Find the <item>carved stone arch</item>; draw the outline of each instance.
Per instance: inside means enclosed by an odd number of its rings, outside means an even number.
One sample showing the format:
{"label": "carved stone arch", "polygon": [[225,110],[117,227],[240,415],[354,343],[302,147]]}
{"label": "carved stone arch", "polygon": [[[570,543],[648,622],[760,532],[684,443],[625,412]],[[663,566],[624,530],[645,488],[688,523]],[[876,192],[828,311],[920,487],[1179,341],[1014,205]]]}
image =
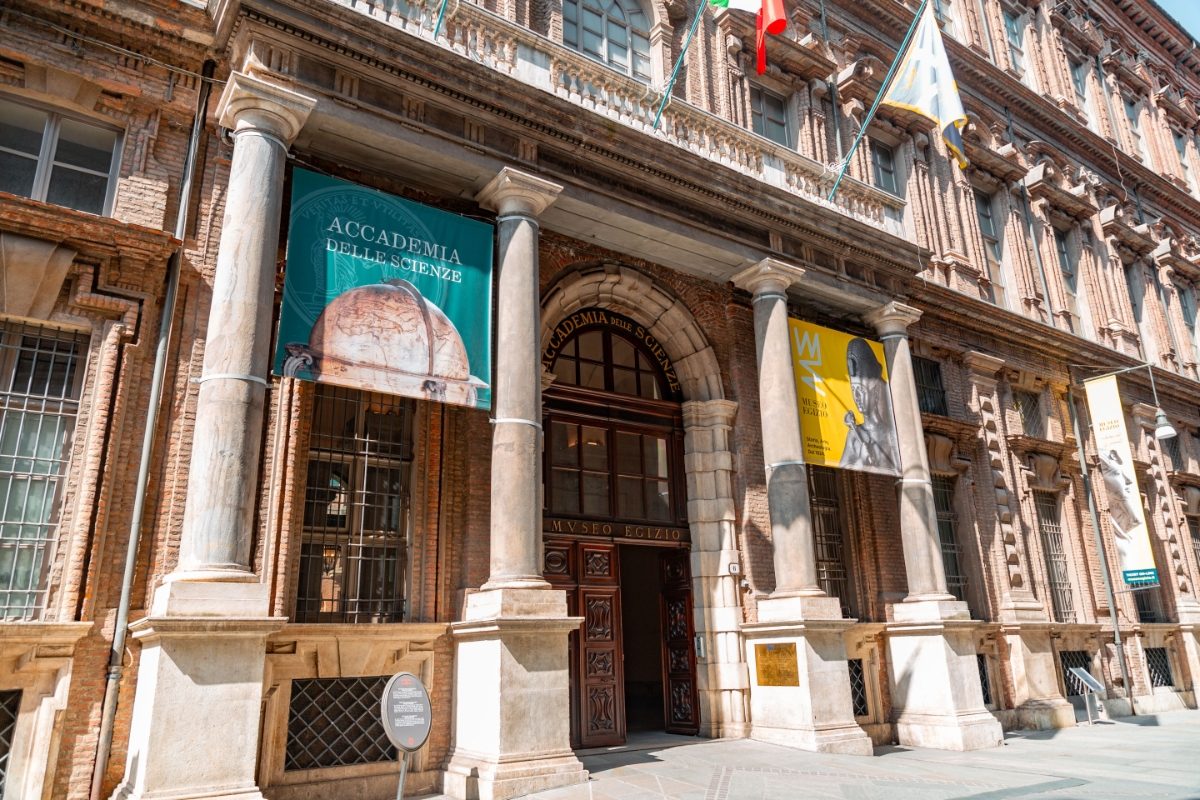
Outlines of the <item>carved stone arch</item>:
{"label": "carved stone arch", "polygon": [[699,324],[684,303],[670,291],[636,269],[609,260],[578,265],[564,274],[545,292],[542,303],[541,347],[545,349],[556,324],[576,311],[589,307],[606,308],[628,317],[645,327],[665,349],[675,368],[685,401],[721,400],[725,398],[718,361]]}
{"label": "carved stone arch", "polygon": [[748,694],[741,678],[745,673],[744,650],[739,624],[741,618],[739,581],[727,567],[741,563],[733,485],[732,427],[738,404],[726,399],[716,355],[696,318],[680,298],[646,274],[630,266],[611,261],[592,261],[575,265],[562,272],[542,295],[541,344],[544,353],[557,324],[584,308],[600,308],[617,313],[645,327],[669,356],[681,387],[688,522],[691,534],[691,562],[696,633],[703,638],[708,655],[706,679],[699,680],[700,734],[707,737],[748,736]]}

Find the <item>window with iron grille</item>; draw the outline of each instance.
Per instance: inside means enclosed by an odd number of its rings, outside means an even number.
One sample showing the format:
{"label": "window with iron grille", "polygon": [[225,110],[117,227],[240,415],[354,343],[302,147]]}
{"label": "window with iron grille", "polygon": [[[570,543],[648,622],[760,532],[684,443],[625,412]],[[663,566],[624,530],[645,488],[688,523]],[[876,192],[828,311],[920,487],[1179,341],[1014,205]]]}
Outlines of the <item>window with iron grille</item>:
{"label": "window with iron grille", "polygon": [[845,552],[844,530],[841,514],[837,475],[835,470],[823,467],[809,466],[808,471],[811,510],[813,524],[819,587],[830,596],[840,598],[844,614],[849,615],[849,596]]}
{"label": "window with iron grille", "polygon": [[1037,393],[1022,391],[1013,391],[1013,403],[1021,418],[1023,430],[1026,436],[1037,438],[1045,438],[1046,432],[1046,425],[1045,416],[1042,411],[1041,396]]}
{"label": "window with iron grille", "polygon": [[984,706],[994,706],[994,701],[992,695],[987,655],[982,653],[977,653],[977,664]]}
{"label": "window with iron grille", "polygon": [[1133,592],[1136,607],[1140,623],[1156,623],[1166,621],[1158,588],[1143,588]]}
{"label": "window with iron grille", "polygon": [[290,771],[392,761],[396,760],[396,752],[386,735],[379,712],[382,694],[389,676],[356,678],[325,678],[292,680],[284,770]]}
{"label": "window with iron grille", "polygon": [[1046,571],[1055,622],[1074,622],[1075,614],[1068,559],[1064,547],[1058,499],[1058,494],[1036,491],[1033,493],[1039,532],[1046,562]]}
{"label": "window with iron grille", "polygon": [[1063,676],[1065,696],[1083,696],[1086,692],[1086,687],[1082,681],[1070,673],[1071,668],[1076,667],[1090,673],[1091,667],[1091,655],[1085,651],[1060,651],[1060,662]]}
{"label": "window with iron grille", "polygon": [[0,691],[0,798],[4,797],[6,780],[11,760],[12,746],[20,707],[21,697],[21,691]]}
{"label": "window with iron grille", "polygon": [[868,701],[864,667],[862,659],[849,659],[847,660],[852,697],[853,713],[855,717],[865,717],[870,716],[870,709]]}
{"label": "window with iron grille", "polygon": [[317,387],[310,443],[296,612],[296,622],[395,622],[403,619],[409,533],[409,484],[413,457],[411,401],[324,385]]}
{"label": "window with iron grille", "polygon": [[86,336],[20,324],[0,323],[0,620],[35,620],[44,608],[47,572],[58,526],[61,489],[68,462],[82,382]]}
{"label": "window with iron grille", "polygon": [[1157,648],[1146,648],[1145,653],[1150,682],[1152,687],[1165,687],[1174,688],[1174,682],[1170,664],[1169,651],[1165,648],[1159,647]]}
{"label": "window with iron grille", "polygon": [[1188,527],[1194,555],[1198,564],[1200,564],[1200,515],[1188,515],[1185,517]]}
{"label": "window with iron grille", "polygon": [[912,361],[919,402],[920,412],[948,416],[948,404],[942,376],[941,364],[934,360],[913,355]]}
{"label": "window with iron grille", "polygon": [[948,591],[959,601],[966,601],[966,591],[967,579],[962,568],[962,549],[958,542],[956,531],[956,517],[953,506],[954,500],[955,478],[935,474],[932,478],[933,491],[941,551]]}

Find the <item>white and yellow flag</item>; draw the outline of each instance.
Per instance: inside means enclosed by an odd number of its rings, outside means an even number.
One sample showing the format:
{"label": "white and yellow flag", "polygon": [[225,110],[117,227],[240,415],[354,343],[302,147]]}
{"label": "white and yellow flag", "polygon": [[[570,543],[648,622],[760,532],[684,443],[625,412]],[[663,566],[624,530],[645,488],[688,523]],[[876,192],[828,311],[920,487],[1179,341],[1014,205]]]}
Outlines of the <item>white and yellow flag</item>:
{"label": "white and yellow flag", "polygon": [[1123,580],[1129,585],[1158,583],[1158,575],[1153,556],[1140,492],[1138,488],[1116,375],[1084,381],[1090,418],[1098,452],[1099,470],[1108,500],[1108,515],[1117,548]]}
{"label": "white and yellow flag", "polygon": [[963,147],[961,131],[968,119],[962,104],[941,37],[932,2],[926,2],[922,16],[910,44],[882,103],[905,109],[921,115],[936,123],[948,147],[962,169],[968,166]]}

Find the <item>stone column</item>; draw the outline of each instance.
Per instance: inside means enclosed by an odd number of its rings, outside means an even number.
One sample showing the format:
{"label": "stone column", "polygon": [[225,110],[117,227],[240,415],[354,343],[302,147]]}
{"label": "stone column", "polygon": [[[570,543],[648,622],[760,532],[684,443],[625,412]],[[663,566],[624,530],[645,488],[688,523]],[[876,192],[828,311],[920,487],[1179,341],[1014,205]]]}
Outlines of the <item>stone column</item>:
{"label": "stone column", "polygon": [[908,601],[933,600],[953,600],[947,589],[941,552],[928,458],[926,450],[907,331],[908,326],[919,319],[921,311],[895,301],[866,314],[866,320],[878,330],[884,345],[892,403],[902,461],[902,474],[899,480],[899,503],[902,544],[908,582]]}
{"label": "stone column", "polygon": [[[758,603],[758,623],[742,625],[751,680],[751,738],[822,752],[870,755],[873,747],[866,733],[855,722],[843,634],[853,620],[843,620],[839,598],[827,596],[818,586],[814,540],[787,311],[787,288],[802,278],[805,270],[769,257],[733,277],[735,283],[753,294],[761,424],[776,583],[772,596]],[[767,661],[776,666],[795,662],[795,680],[776,681]]]}
{"label": "stone column", "polygon": [[1001,725],[984,706],[976,658],[974,628],[966,602],[957,601],[947,592],[930,473],[906,328],[921,316],[918,309],[893,301],[865,315],[866,320],[877,328],[884,344],[890,389],[902,463],[898,489],[900,532],[909,591],[906,601],[892,605],[892,621],[887,624],[888,661],[897,734],[900,744],[956,750],[970,750],[998,745],[1004,740]]}
{"label": "stone column", "polygon": [[220,123],[233,131],[234,143],[201,376],[179,566],[155,593],[150,615],[129,625],[141,648],[125,776],[115,798],[261,798],[255,779],[266,637],[287,621],[269,616],[267,587],[250,569],[253,515],[258,483],[258,469],[286,151],[317,101],[255,77],[235,72],[227,83],[218,108]]}
{"label": "stone column", "polygon": [[490,576],[482,588],[467,597],[464,620],[451,625],[456,647],[454,740],[444,779],[444,791],[451,797],[502,800],[587,780],[587,774],[570,747],[568,635],[582,620],[568,616],[565,591],[550,588],[541,576],[541,363],[539,355],[538,215],[553,202],[562,187],[527,173],[505,167],[478,193],[480,204],[498,213],[498,307],[490,521]]}

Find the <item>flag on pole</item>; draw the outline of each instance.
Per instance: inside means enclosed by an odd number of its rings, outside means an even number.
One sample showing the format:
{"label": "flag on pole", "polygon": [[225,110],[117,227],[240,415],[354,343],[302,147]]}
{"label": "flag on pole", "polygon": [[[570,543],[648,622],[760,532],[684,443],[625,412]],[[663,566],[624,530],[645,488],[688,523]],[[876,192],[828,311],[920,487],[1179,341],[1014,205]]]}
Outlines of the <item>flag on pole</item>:
{"label": "flag on pole", "polygon": [[708,0],[713,7],[749,11],[757,14],[756,42],[757,54],[757,72],[762,75],[767,69],[766,53],[766,34],[779,35],[786,29],[787,21],[783,0]]}
{"label": "flag on pole", "polygon": [[964,153],[961,131],[968,121],[954,80],[935,16],[933,4],[926,2],[910,46],[906,51],[882,103],[905,109],[924,116],[937,124],[947,146],[962,169],[970,165]]}

